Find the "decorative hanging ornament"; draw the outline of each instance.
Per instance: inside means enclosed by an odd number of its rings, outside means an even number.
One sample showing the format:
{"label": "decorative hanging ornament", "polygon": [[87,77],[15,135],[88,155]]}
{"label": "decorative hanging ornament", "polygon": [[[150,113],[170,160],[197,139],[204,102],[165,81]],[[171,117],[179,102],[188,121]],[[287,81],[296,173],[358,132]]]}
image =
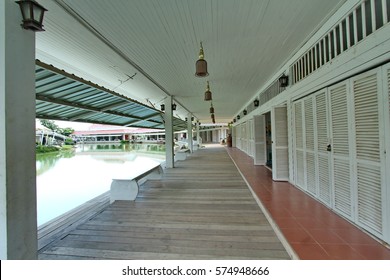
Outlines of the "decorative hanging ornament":
{"label": "decorative hanging ornament", "polygon": [[211,101],[212,99],[212,94],[210,90],[209,81],[207,81],[207,86],[206,88],[204,100],[207,101]]}
{"label": "decorative hanging ornament", "polygon": [[200,47],[199,58],[196,62],[196,71],[195,76],[198,77],[205,77],[209,75],[209,74],[207,71],[207,62],[208,61],[204,60],[204,53],[203,49],[202,42],[200,42]]}

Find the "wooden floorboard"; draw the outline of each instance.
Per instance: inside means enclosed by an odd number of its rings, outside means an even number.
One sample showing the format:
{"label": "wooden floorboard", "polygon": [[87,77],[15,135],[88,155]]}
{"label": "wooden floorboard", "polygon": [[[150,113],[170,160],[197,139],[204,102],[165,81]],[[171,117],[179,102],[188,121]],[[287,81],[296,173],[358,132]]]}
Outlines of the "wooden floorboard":
{"label": "wooden floorboard", "polygon": [[[39,252],[39,259],[289,259],[290,257],[256,202],[243,179],[223,146],[200,149],[183,161],[177,162],[174,169],[166,169],[162,180],[147,180],[141,187],[136,201],[117,201],[85,219],[67,231],[62,226],[59,234],[50,238],[45,235],[50,240]],[[51,228],[58,227],[58,223]]]}

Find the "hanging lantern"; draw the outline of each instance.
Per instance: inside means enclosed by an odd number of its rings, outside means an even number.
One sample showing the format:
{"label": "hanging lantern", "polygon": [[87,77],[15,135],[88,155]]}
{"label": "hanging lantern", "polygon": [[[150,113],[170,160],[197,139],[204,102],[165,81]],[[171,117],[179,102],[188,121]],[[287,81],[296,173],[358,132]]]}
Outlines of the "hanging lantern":
{"label": "hanging lantern", "polygon": [[259,101],[260,100],[256,99],[254,101],[254,106],[257,107],[259,106]]}
{"label": "hanging lantern", "polygon": [[246,115],[247,115],[247,110],[245,110],[247,109],[243,110],[243,114]]}
{"label": "hanging lantern", "polygon": [[214,112],[214,108],[211,102],[210,113],[213,114]]}
{"label": "hanging lantern", "polygon": [[206,101],[211,101],[212,99],[212,94],[210,90],[209,81],[207,81],[207,86],[205,94],[205,98],[203,99]]}
{"label": "hanging lantern", "polygon": [[172,105],[172,110],[176,110],[177,105],[174,103]]}
{"label": "hanging lantern", "polygon": [[196,62],[196,71],[195,76],[200,77],[205,77],[209,75],[209,74],[207,71],[207,62],[208,61],[204,60],[204,53],[203,49],[202,42],[200,42],[200,47],[199,58]]}
{"label": "hanging lantern", "polygon": [[165,104],[161,104],[160,107],[161,107],[161,111],[165,111]]}

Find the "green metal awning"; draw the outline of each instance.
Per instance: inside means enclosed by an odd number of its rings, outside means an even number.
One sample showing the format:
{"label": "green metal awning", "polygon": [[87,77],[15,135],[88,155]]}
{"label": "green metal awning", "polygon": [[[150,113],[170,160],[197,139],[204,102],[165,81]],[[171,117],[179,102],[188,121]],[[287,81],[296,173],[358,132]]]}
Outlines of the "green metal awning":
{"label": "green metal awning", "polygon": [[[144,128],[165,129],[164,124],[163,112],[151,107],[145,105],[129,98],[61,70],[38,60],[36,62],[36,117],[42,119],[60,120],[67,121],[81,122]],[[183,130],[187,128],[187,123],[183,120],[173,117],[173,125],[175,131]]]}

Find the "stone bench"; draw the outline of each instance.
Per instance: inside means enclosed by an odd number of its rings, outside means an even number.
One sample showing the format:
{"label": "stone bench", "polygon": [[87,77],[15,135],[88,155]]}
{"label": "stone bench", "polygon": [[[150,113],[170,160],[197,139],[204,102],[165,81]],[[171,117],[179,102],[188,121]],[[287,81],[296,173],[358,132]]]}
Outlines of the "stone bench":
{"label": "stone bench", "polygon": [[174,155],[175,160],[185,160],[190,153],[190,149],[180,149],[176,151],[175,152],[175,157]]}
{"label": "stone bench", "polygon": [[110,204],[117,200],[127,200],[134,201],[138,195],[139,189],[139,181],[142,180],[146,181],[148,179],[161,179],[163,174],[163,169],[160,164],[132,178],[116,178],[112,179],[110,191]]}

